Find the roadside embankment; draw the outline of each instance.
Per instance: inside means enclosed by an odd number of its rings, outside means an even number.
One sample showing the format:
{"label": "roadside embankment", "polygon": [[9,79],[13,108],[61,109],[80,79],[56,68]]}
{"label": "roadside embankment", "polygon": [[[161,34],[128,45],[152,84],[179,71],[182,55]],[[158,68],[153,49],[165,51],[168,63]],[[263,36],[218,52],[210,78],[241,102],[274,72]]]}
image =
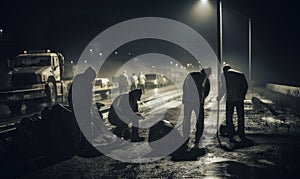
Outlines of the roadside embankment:
{"label": "roadside embankment", "polygon": [[287,95],[295,97],[300,98],[300,87],[291,86],[276,84],[268,83],[266,86],[266,88],[272,91]]}
{"label": "roadside embankment", "polygon": [[288,108],[294,111],[296,115],[300,116],[300,88],[291,86],[280,85],[268,83],[264,86],[252,86],[252,89],[256,92],[269,99],[272,99],[276,104],[285,108]]}

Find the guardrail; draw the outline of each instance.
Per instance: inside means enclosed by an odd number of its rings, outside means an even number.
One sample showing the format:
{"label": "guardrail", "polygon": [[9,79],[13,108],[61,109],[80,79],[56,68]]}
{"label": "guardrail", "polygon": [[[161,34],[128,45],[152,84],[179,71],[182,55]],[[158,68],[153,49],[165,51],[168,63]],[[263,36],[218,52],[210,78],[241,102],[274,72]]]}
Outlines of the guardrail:
{"label": "guardrail", "polygon": [[300,98],[300,87],[296,87],[292,86],[283,85],[268,83],[266,86],[267,89],[277,92],[287,95],[288,95]]}

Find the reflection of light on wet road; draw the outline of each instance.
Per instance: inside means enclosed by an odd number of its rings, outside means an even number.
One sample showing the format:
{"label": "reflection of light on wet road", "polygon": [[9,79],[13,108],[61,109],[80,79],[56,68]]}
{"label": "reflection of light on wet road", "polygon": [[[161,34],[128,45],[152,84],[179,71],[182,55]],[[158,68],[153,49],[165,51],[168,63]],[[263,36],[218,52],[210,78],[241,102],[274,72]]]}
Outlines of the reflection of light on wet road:
{"label": "reflection of light on wet road", "polygon": [[260,99],[263,103],[268,104],[273,104],[273,101],[266,99]]}
{"label": "reflection of light on wet road", "polygon": [[205,164],[209,164],[218,162],[231,161],[230,159],[219,157],[216,156],[212,153],[207,153],[206,157],[205,158],[205,162],[204,160]]}

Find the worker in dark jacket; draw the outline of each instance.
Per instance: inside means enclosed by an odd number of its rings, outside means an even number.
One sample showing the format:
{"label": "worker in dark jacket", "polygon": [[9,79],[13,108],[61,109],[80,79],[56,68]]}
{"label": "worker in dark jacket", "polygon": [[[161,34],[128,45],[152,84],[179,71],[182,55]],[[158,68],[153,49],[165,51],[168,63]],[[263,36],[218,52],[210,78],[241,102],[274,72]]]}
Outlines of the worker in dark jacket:
{"label": "worker in dark jacket", "polygon": [[226,90],[226,130],[231,142],[236,142],[233,138],[234,134],[234,127],[232,118],[234,110],[234,108],[236,108],[238,117],[238,133],[241,140],[246,140],[244,128],[244,103],[246,92],[247,94],[248,86],[247,81],[244,74],[238,71],[231,69],[231,67],[227,65],[223,68],[223,74],[221,80],[221,85],[220,83],[221,88],[220,92],[217,98],[218,101],[220,101]]}
{"label": "worker in dark jacket", "polygon": [[119,90],[120,94],[127,93],[129,89],[130,83],[128,78],[127,73],[125,70],[119,77],[119,82],[118,80],[119,86]]}
{"label": "worker in dark jacket", "polygon": [[[70,87],[68,97],[68,101],[70,106],[73,111],[76,111],[76,118],[81,130],[84,134],[85,138],[89,141],[92,141],[92,125],[91,125],[93,120],[92,113],[91,113],[93,101],[93,93],[92,91],[93,87],[93,83],[97,75],[96,70],[92,67],[88,67],[85,71],[84,73],[76,75]],[[73,104],[76,103],[76,105]]]}
{"label": "worker in dark jacket", "polygon": [[143,119],[139,112],[138,105],[137,101],[140,101],[142,93],[142,89],[135,89],[127,93],[123,94],[119,96],[115,99],[114,100],[110,108],[108,116],[108,119],[111,124],[116,126],[114,133],[119,137],[124,137],[125,139],[124,133],[129,129],[127,124],[132,123],[132,127],[131,140],[133,142],[137,142],[145,140],[144,139],[144,138],[139,136],[138,132],[138,128],[139,120]]}
{"label": "worker in dark jacket", "polygon": [[205,99],[208,95],[210,90],[210,83],[208,78],[211,73],[211,69],[209,66],[208,68],[204,68],[199,72],[192,72],[188,75],[187,76],[184,82],[183,89],[183,95],[182,102],[184,105],[184,112],[183,131],[183,135],[184,139],[189,139],[190,131],[190,129],[191,115],[193,111],[195,112],[197,121],[196,126],[195,146],[193,147],[198,147],[204,128],[204,103]]}

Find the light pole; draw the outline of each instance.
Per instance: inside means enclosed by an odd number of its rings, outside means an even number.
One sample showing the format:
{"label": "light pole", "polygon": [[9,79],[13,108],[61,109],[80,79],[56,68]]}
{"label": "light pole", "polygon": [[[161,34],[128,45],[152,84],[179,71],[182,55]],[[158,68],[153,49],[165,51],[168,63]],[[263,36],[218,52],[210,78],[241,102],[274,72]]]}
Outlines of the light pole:
{"label": "light pole", "polygon": [[248,63],[249,81],[253,80],[252,79],[252,23],[251,18],[248,17],[241,13],[236,11],[237,10],[232,10],[233,12],[242,17],[248,20],[248,61],[249,65]]}
{"label": "light pole", "polygon": [[249,43],[248,41],[249,45],[249,81],[253,80],[252,79],[252,25],[251,18],[248,18],[249,23],[248,28],[249,26],[249,33],[248,31],[249,35],[248,37],[249,39],[248,38]]}
{"label": "light pole", "polygon": [[[218,43],[217,51],[217,55],[220,65],[222,64],[223,60],[223,28],[222,24],[223,18],[222,0],[217,0],[217,45]],[[253,80],[252,79],[252,23],[251,18],[248,17],[232,9],[233,12],[244,18],[248,20],[248,54],[249,52],[248,59],[248,63],[249,81]],[[218,64],[218,76],[220,76],[221,72],[220,66]],[[208,3],[207,0],[201,0],[201,1],[203,4]]]}
{"label": "light pole", "polygon": [[0,29],[0,39],[2,42],[3,29]]}
{"label": "light pole", "polygon": [[[223,56],[223,35],[222,18],[223,20],[222,13],[222,0],[217,0],[217,46],[217,56],[219,64],[217,66],[217,77],[218,84],[217,86],[218,92],[219,94],[220,86],[221,68]],[[201,1],[203,4],[208,3],[207,0],[201,0]]]}
{"label": "light pole", "polygon": [[221,0],[217,0],[217,31],[218,39],[217,37],[218,45],[217,56],[219,61],[219,65],[217,65],[218,69],[218,92],[219,94],[220,86],[221,68],[221,67],[223,55],[223,33],[222,18],[223,20],[222,13],[222,2]]}
{"label": "light pole", "polygon": [[[221,74],[221,69],[223,54],[223,42],[222,35],[223,37],[222,28],[222,2],[221,0],[217,0],[217,25],[218,39],[217,37],[218,45],[217,55],[218,57],[219,63],[217,66],[218,70],[217,74],[217,78],[218,82],[217,81],[217,86],[218,96],[220,93]],[[217,100],[217,131],[216,133],[219,145],[221,146],[221,143],[219,137],[219,127],[220,109],[220,100]]]}

